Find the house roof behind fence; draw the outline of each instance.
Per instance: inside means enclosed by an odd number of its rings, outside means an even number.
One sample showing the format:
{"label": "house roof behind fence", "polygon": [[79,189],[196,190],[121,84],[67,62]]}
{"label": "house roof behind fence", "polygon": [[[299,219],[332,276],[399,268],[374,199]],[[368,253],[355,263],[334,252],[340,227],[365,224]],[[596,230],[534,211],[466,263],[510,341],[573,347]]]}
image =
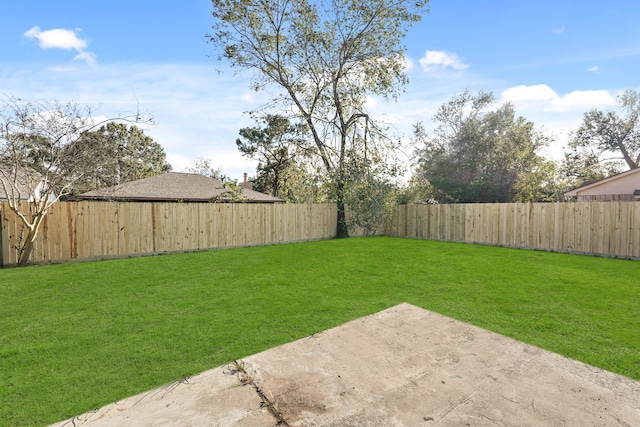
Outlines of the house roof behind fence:
{"label": "house roof behind fence", "polygon": [[634,194],[635,190],[640,189],[640,168],[636,168],[625,172],[620,173],[598,181],[587,184],[570,191],[564,193],[565,197],[575,197],[584,194]]}
{"label": "house roof behind fence", "polygon": [[[219,180],[201,175],[189,173],[169,172],[107,188],[91,191],[75,197],[81,200],[116,200],[139,201],[178,201],[191,202],[232,201],[228,193],[229,189]],[[283,202],[283,200],[275,197],[239,186],[242,199],[247,202],[274,203]]]}
{"label": "house roof behind fence", "polygon": [[[9,199],[27,201],[31,200],[38,195],[38,188],[43,179],[41,175],[33,171],[29,171],[23,168],[18,168],[16,173],[16,167],[5,165],[0,165],[0,201]],[[8,193],[5,192],[5,188]]]}

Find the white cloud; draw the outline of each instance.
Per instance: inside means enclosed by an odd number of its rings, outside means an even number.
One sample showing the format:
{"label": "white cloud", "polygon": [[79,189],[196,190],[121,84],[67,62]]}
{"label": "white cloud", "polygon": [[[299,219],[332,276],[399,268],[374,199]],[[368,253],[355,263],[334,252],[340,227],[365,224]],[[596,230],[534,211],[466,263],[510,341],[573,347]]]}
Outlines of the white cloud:
{"label": "white cloud", "polygon": [[509,101],[515,104],[527,102],[533,102],[548,101],[558,97],[557,93],[548,86],[543,84],[538,85],[528,86],[522,85],[510,88],[504,91],[500,97],[505,101]]}
{"label": "white cloud", "polygon": [[406,71],[413,69],[415,66],[415,62],[410,58],[406,56],[403,56],[404,68],[405,72]]}
{"label": "white cloud", "polygon": [[616,101],[615,96],[604,90],[594,90],[590,91],[575,91],[553,101],[557,111],[561,111],[578,110],[583,111],[589,109],[615,105]]}
{"label": "white cloud", "polygon": [[79,38],[77,33],[79,29],[74,30],[62,29],[55,29],[42,31],[37,25],[24,33],[24,36],[37,40],[39,45],[43,49],[48,49],[55,48],[69,50],[75,50],[79,53],[73,59],[85,61],[88,65],[95,66],[97,62],[96,60],[97,56],[93,53],[85,51],[89,40]]}
{"label": "white cloud", "polygon": [[588,71],[596,73],[599,73],[600,69],[599,66],[595,65],[597,66],[593,66],[589,68],[588,67]]}
{"label": "white cloud", "polygon": [[45,49],[54,48],[58,48],[81,51],[85,49],[87,45],[87,41],[79,38],[78,37],[75,31],[64,29],[55,29],[42,31],[39,27],[35,26],[23,34],[27,37],[37,39],[41,48]]}
{"label": "white cloud", "polygon": [[565,33],[565,27],[563,26],[561,27],[560,27],[552,29],[552,33],[557,35],[561,35]]}
{"label": "white cloud", "polygon": [[85,61],[88,65],[93,66],[97,65],[97,55],[93,53],[81,51],[81,52],[77,54],[74,58],[74,62],[76,60],[80,60]]}
{"label": "white cloud", "polygon": [[460,71],[467,69],[468,65],[463,62],[458,56],[457,54],[443,51],[435,51],[427,50],[424,55],[419,61],[424,71],[431,74],[442,75],[449,70]]}
{"label": "white cloud", "polygon": [[552,112],[557,112],[562,113],[566,112],[579,111],[583,112],[589,109],[615,105],[615,96],[604,90],[598,90],[576,91],[560,96],[555,91],[545,84],[528,86],[522,85],[507,89],[501,95],[502,102],[511,102],[518,108],[531,111]]}

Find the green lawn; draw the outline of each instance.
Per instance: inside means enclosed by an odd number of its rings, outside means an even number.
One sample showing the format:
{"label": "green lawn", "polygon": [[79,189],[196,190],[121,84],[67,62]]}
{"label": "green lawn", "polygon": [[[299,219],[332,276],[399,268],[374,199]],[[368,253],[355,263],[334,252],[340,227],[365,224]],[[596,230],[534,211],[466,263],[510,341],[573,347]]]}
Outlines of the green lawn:
{"label": "green lawn", "polygon": [[389,238],[360,238],[94,262],[0,270],[0,426],[46,425],[143,391],[404,302],[432,310],[639,380],[640,376],[640,262],[450,243]]}

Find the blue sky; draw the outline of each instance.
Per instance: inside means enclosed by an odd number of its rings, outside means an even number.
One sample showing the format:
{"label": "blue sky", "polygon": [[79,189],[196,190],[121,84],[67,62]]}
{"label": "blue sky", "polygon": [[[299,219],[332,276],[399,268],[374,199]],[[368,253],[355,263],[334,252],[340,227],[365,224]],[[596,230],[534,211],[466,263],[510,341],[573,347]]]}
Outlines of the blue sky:
{"label": "blue sky", "polygon": [[[255,164],[241,157],[234,145],[240,128],[254,124],[243,112],[258,107],[268,98],[249,89],[250,74],[216,73],[215,53],[204,37],[212,25],[210,0],[186,0],[166,2],[110,0],[24,0],[4,2],[0,15],[0,94],[36,100],[74,100],[94,107],[97,115],[108,117],[140,110],[151,112],[158,124],[144,130],[163,146],[176,172],[192,166],[197,157],[211,158],[232,178],[241,178],[243,172],[254,172]],[[626,89],[640,89],[640,3],[636,0],[611,0],[607,2],[588,0],[490,0],[431,0],[431,11],[411,30],[406,40],[410,82],[398,102],[370,101],[371,113],[390,124],[394,133],[408,140],[412,124],[423,120],[428,127],[437,106],[465,89],[493,91],[500,102],[513,101],[517,112],[558,139],[545,154],[558,158],[570,132],[578,127],[583,113],[593,108],[613,109],[617,92]]]}

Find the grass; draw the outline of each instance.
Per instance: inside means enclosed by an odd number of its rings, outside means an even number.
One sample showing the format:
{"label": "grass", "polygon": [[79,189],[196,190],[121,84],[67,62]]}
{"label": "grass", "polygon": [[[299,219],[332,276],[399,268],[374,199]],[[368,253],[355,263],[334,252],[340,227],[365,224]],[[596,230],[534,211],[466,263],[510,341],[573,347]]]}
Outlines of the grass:
{"label": "grass", "polygon": [[28,426],[49,424],[164,384],[404,302],[426,308],[635,379],[640,381],[640,262],[440,242],[387,238],[360,238],[94,262],[0,270],[0,426]]}

